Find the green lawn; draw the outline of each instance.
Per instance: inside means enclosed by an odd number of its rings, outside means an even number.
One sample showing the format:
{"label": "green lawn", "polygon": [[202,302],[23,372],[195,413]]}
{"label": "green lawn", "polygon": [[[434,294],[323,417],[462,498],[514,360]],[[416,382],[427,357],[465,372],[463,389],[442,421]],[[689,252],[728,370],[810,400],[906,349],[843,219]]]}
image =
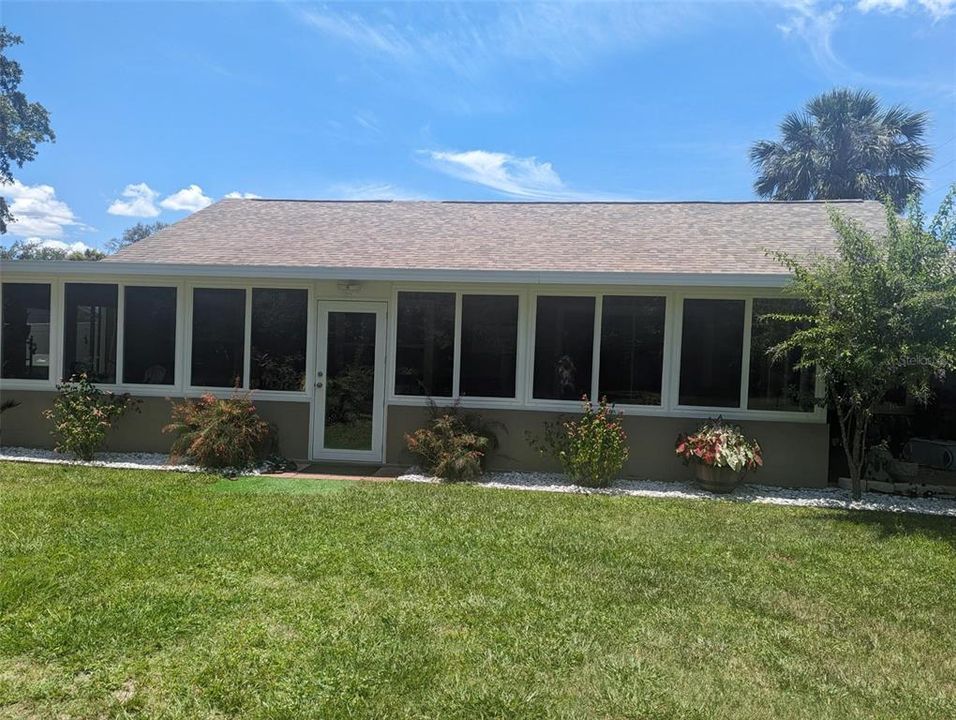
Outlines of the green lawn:
{"label": "green lawn", "polygon": [[515,492],[456,486],[249,479],[230,481],[194,475],[0,463],[0,717],[287,718],[293,717],[572,718],[956,718],[956,522],[951,519],[738,504]]}

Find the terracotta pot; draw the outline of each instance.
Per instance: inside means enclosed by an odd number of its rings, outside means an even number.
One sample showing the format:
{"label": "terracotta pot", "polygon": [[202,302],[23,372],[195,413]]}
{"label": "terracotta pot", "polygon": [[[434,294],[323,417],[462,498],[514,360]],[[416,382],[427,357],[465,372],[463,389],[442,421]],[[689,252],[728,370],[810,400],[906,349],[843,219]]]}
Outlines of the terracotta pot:
{"label": "terracotta pot", "polygon": [[715,493],[729,493],[735,490],[743,474],[728,467],[716,467],[700,464],[696,464],[696,471],[697,485],[702,489]]}

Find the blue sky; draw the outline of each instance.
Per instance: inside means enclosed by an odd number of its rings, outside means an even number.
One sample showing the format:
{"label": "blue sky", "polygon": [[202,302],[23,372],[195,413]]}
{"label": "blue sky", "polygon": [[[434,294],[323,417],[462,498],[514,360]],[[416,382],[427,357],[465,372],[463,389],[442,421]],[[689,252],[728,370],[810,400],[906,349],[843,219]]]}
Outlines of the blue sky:
{"label": "blue sky", "polygon": [[139,220],[172,222],[231,192],[268,197],[367,199],[752,199],[753,172],[746,153],[753,140],[774,137],[780,118],[819,92],[842,85],[871,89],[887,101],[930,112],[936,158],[928,173],[927,205],[935,209],[956,171],[956,0],[897,0],[750,2],[523,4],[401,4],[2,2],[0,20],[26,41],[11,53],[23,65],[25,92],[50,110],[58,141],[41,147],[38,159],[16,173],[17,185],[4,190],[20,220],[1,242],[25,238],[98,247]]}

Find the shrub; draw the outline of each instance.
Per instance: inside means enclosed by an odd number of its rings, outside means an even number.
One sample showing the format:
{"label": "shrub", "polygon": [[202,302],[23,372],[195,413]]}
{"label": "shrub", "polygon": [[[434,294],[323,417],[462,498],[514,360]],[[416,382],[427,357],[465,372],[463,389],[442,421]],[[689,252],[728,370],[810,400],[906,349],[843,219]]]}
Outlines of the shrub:
{"label": "shrub", "polygon": [[431,416],[427,426],[404,436],[408,449],[418,460],[423,469],[435,476],[452,482],[473,480],[481,475],[487,453],[497,448],[498,441],[492,424],[474,413],[462,413],[457,404],[447,408],[439,408],[429,400]]}
{"label": "shrub", "polygon": [[173,456],[186,458],[190,462],[206,469],[230,469],[241,470],[255,467],[259,461],[274,450],[274,434],[272,426],[260,417],[248,394],[238,394],[232,398],[222,399],[209,394],[205,394],[199,398],[172,404],[172,422],[163,428],[163,432],[176,432],[178,436],[172,447]]}
{"label": "shrub", "polygon": [[563,419],[553,423],[545,423],[545,434],[543,442],[532,437],[528,439],[538,451],[555,457],[561,465],[566,476],[576,484],[588,487],[608,487],[621,472],[629,456],[626,434],[621,423],[621,415],[603,397],[595,408],[586,395],[582,398],[583,412],[582,417]]}
{"label": "shrub", "polygon": [[114,421],[131,408],[138,410],[138,402],[127,394],[119,395],[101,390],[91,383],[84,372],[71,378],[57,386],[58,394],[51,408],[43,412],[45,417],[53,422],[54,428],[51,433],[57,438],[56,451],[65,454],[72,454],[75,458],[86,461],[94,460],[94,454],[101,446]]}
{"label": "shrub", "polygon": [[756,470],[763,464],[761,448],[756,441],[747,439],[739,426],[726,423],[719,416],[716,420],[712,419],[701,425],[695,433],[689,435],[683,434],[678,436],[675,451],[687,463],[693,462],[714,467],[726,467],[736,471]]}

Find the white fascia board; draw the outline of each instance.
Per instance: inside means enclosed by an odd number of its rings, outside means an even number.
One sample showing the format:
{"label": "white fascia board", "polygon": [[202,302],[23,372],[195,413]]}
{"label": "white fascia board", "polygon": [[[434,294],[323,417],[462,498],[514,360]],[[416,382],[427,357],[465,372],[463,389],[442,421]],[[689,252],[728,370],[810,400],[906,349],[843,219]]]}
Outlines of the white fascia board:
{"label": "white fascia board", "polygon": [[21,275],[41,276],[80,275],[126,277],[139,276],[284,279],[351,280],[364,281],[501,283],[539,285],[633,285],[756,288],[762,287],[777,288],[789,285],[792,276],[782,273],[667,273],[481,270],[318,267],[255,265],[227,265],[85,261],[0,261],[0,278]]}

